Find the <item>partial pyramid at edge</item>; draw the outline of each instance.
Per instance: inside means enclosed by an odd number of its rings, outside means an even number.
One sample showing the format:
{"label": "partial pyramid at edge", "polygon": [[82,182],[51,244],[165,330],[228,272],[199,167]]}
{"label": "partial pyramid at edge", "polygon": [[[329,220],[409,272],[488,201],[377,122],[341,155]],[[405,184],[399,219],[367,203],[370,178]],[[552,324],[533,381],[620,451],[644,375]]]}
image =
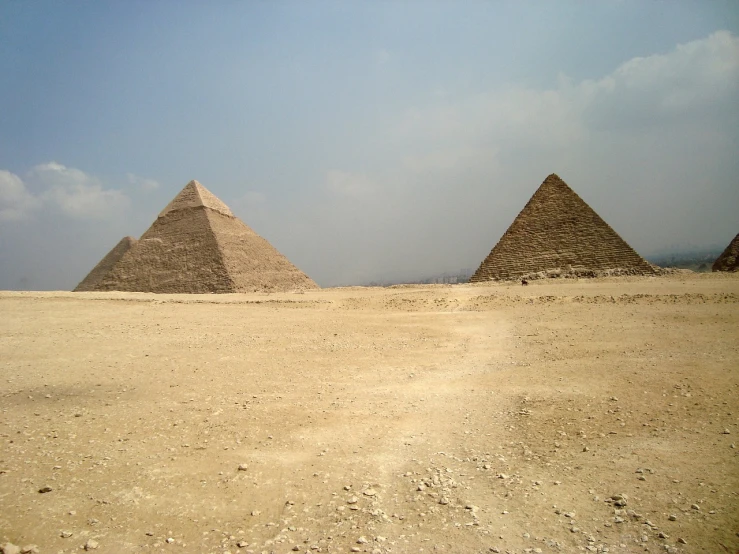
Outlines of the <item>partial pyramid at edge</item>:
{"label": "partial pyramid at edge", "polygon": [[732,272],[739,271],[739,234],[737,234],[721,255],[717,258],[712,267],[713,272],[720,271]]}
{"label": "partial pyramid at edge", "polygon": [[89,273],[77,286],[73,292],[90,291],[94,291],[103,279],[109,274],[112,269],[129,250],[136,244],[137,240],[132,237],[128,236],[122,239],[117,244]]}
{"label": "partial pyramid at edge", "polygon": [[193,180],[168,204],[148,230],[100,277],[88,288],[80,288],[89,277],[74,290],[116,291],[170,293],[224,293],[266,291],[286,291],[318,288],[317,284],[296,267],[265,240],[236,217],[225,204],[198,182]]}
{"label": "partial pyramid at edge", "polygon": [[557,271],[585,276],[615,270],[628,274],[654,274],[658,271],[639,255],[584,201],[555,173],[547,177],[471,278],[471,282],[513,279],[544,272]]}

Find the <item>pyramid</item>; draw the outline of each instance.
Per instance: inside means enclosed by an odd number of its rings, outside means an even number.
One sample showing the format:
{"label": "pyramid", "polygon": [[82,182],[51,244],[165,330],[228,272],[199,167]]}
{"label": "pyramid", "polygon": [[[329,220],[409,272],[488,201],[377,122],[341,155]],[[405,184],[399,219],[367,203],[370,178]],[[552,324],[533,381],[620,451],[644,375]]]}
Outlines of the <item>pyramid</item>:
{"label": "pyramid", "polygon": [[99,284],[110,272],[114,266],[137,242],[135,238],[128,236],[120,240],[117,244],[90,272],[77,286],[73,292],[94,291]]}
{"label": "pyramid", "polygon": [[739,271],[739,233],[735,237],[719,257],[717,258],[712,267],[712,272],[721,271],[734,272]]}
{"label": "pyramid", "polygon": [[588,276],[611,270],[632,274],[656,274],[655,268],[642,258],[561,179],[555,173],[547,177],[472,277],[471,282],[512,279],[541,272],[567,272],[577,275]]}
{"label": "pyramid", "polygon": [[265,291],[283,291],[319,288],[316,284],[267,242],[235,216],[225,204],[198,182],[193,180],[168,204],[148,230],[140,238],[94,286],[93,290],[168,293],[223,293]]}

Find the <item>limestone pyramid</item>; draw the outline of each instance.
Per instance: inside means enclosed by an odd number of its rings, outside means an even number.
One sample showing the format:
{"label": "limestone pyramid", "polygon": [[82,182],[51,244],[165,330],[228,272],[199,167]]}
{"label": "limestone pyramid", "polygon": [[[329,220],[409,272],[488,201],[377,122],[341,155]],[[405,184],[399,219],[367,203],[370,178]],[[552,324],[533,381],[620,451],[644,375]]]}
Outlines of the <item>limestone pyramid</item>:
{"label": "limestone pyramid", "polygon": [[712,267],[712,271],[721,271],[734,272],[739,271],[739,234],[737,234],[721,255],[717,258]]}
{"label": "limestone pyramid", "polygon": [[616,270],[631,274],[655,274],[655,268],[642,258],[561,179],[555,173],[547,177],[472,277],[471,282],[512,279],[544,272],[559,272],[585,276]]}
{"label": "limestone pyramid", "polygon": [[290,262],[264,239],[238,219],[225,204],[198,182],[193,180],[168,204],[151,226],[95,286],[93,290],[168,293],[222,293],[264,291],[283,291],[318,288],[314,282]]}
{"label": "limestone pyramid", "polygon": [[77,286],[73,292],[90,291],[94,291],[99,284],[110,272],[115,265],[124,255],[128,250],[136,244],[137,240],[132,237],[128,236],[122,239],[117,244],[90,272]]}

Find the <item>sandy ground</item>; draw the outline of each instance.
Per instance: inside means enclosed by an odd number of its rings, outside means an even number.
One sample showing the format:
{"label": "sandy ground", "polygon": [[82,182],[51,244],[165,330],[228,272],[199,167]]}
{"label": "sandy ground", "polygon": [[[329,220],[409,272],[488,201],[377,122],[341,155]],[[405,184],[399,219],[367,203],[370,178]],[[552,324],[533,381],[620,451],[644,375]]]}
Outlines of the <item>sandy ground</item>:
{"label": "sandy ground", "polygon": [[682,274],[657,278],[626,278],[513,284],[330,289],[299,294],[191,296],[108,293],[0,293],[0,542],[36,546],[39,552],[78,552],[86,546],[99,552],[277,552],[737,552],[739,548],[739,306],[739,275]]}

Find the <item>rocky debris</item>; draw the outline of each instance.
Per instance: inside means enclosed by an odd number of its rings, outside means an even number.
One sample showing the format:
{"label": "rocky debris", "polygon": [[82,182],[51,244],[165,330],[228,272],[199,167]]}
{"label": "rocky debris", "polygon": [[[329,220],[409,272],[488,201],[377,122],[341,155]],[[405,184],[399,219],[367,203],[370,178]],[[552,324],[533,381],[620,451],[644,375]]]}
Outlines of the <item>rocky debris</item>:
{"label": "rocky debris", "polygon": [[53,490],[50,486],[44,486],[37,491],[42,494],[50,492]]}
{"label": "rocky debris", "polygon": [[244,463],[238,465],[238,471],[247,471],[248,469],[248,465]]}
{"label": "rocky debris", "polygon": [[86,551],[94,550],[98,548],[99,544],[96,540],[92,539],[88,539],[82,548]]}
{"label": "rocky debris", "polygon": [[0,553],[5,554],[19,554],[22,552],[20,547],[9,542],[0,545]]}

